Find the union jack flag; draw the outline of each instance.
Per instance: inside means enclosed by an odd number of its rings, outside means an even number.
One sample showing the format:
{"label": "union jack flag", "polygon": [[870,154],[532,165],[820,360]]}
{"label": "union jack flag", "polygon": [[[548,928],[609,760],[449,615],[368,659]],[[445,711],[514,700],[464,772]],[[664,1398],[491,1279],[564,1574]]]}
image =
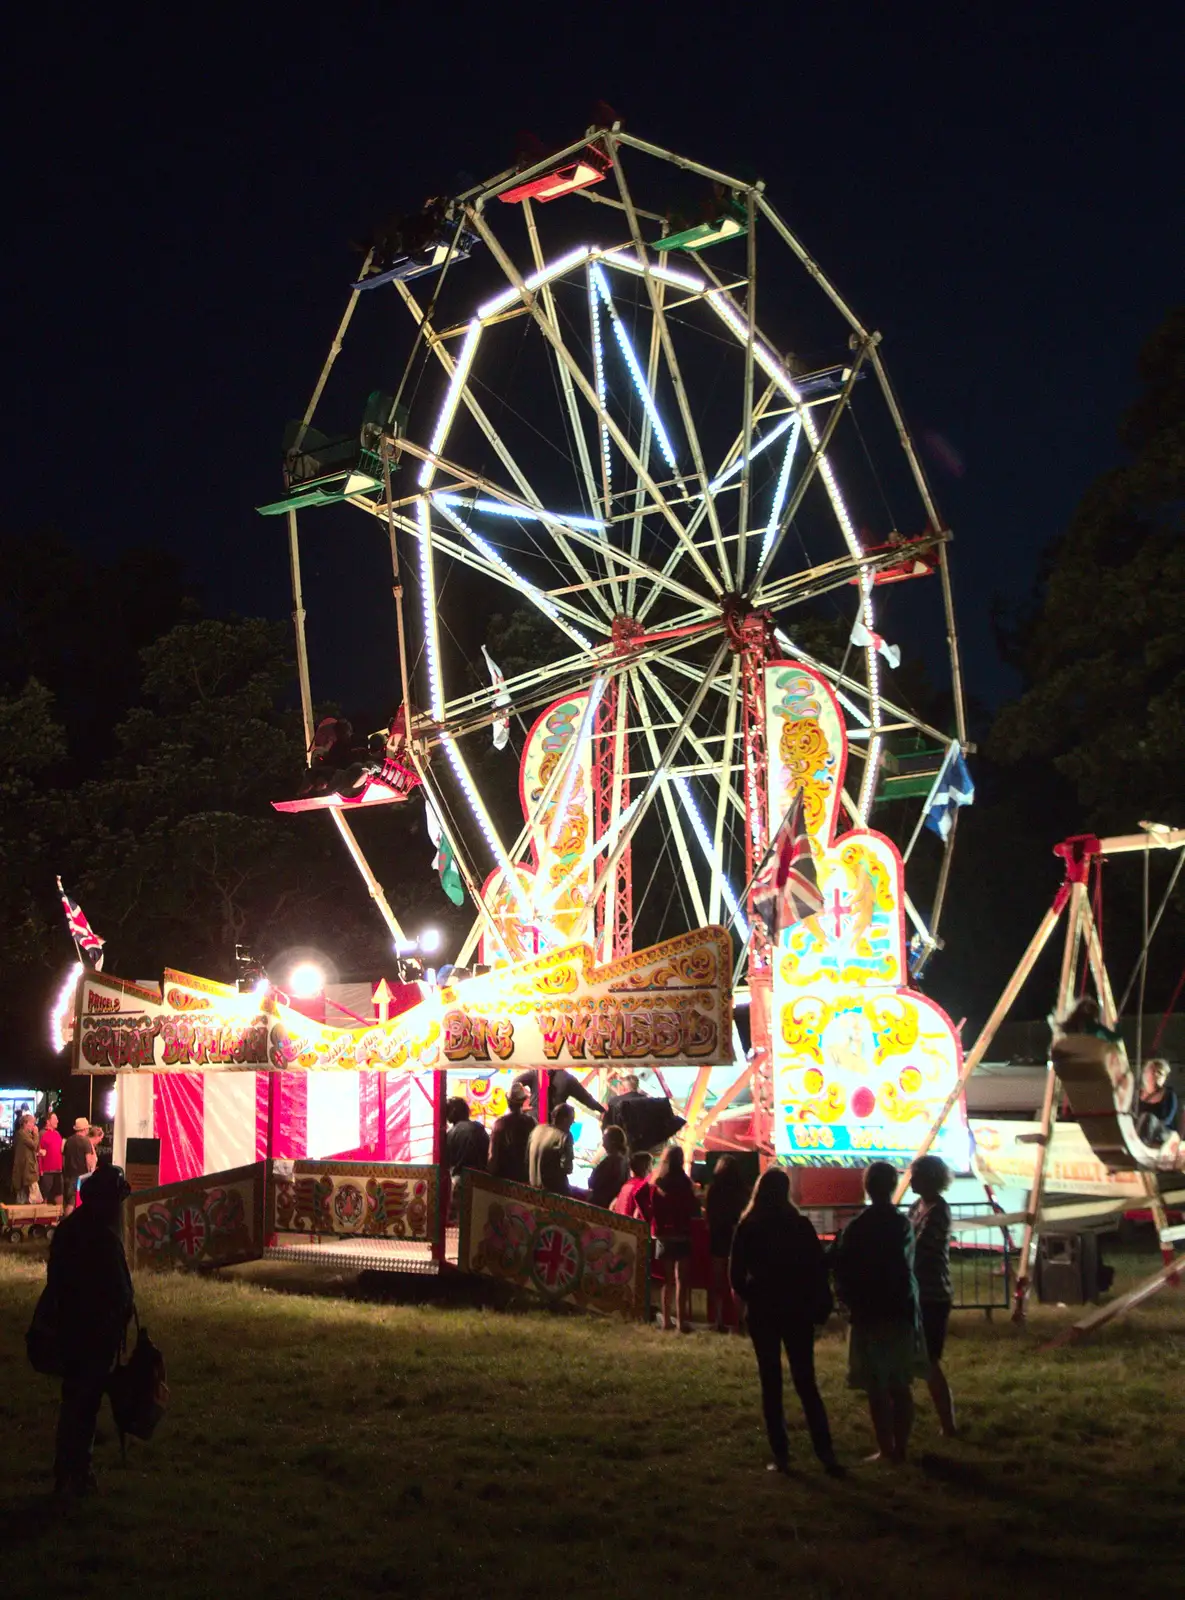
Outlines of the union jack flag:
{"label": "union jack flag", "polygon": [[80,959],[94,970],[101,971],[103,966],[103,947],[106,941],[94,932],[79,904],[69,897],[64,890],[60,877],[57,877],[57,886],[60,893],[69,932],[77,948]]}
{"label": "union jack flag", "polygon": [[802,794],[800,790],[786,814],[773,845],[753,884],[752,897],[754,913],[762,918],[772,941],[776,942],[780,931],[821,911],[823,903],[819,888],[809,835],[805,826]]}

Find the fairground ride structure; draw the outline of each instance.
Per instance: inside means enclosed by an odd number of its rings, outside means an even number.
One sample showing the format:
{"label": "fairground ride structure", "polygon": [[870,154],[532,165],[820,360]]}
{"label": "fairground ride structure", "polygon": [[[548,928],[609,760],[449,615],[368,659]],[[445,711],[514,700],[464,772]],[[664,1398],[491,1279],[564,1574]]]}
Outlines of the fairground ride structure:
{"label": "fairground ride structure", "polygon": [[[668,913],[685,927],[723,922],[733,930],[739,996],[769,991],[772,946],[752,906],[752,886],[779,828],[767,782],[765,670],[770,660],[803,663],[829,685],[843,713],[855,780],[841,799],[852,829],[866,830],[885,801],[908,861],[944,760],[968,743],[944,525],[884,366],[880,336],[858,318],[756,182],[651,145],[614,122],[451,197],[377,239],[351,293],[306,411],[287,437],[285,496],[263,511],[286,515],[302,700],[309,745],[314,732],[298,518],[308,508],[342,501],[375,521],[388,540],[400,631],[391,687],[407,709],[403,764],[419,778],[477,910],[458,964],[586,939],[604,960],[629,952],[656,863],[668,857],[676,887]],[[410,355],[395,394],[373,397],[360,433],[336,439],[313,430],[318,405],[359,306],[387,300],[406,310]],[[543,663],[487,679],[463,611],[476,583],[534,612],[553,642]],[[501,834],[474,772],[476,753],[510,720],[537,739],[537,764],[523,775],[524,825],[513,840]],[[770,1152],[774,1109],[766,1006],[756,1006],[746,1067],[712,1106],[713,1119],[751,1088],[753,1144]],[[950,712],[945,732],[924,719],[894,685],[895,639],[920,640],[933,637],[927,665]],[[932,866],[933,895],[925,913],[906,897],[915,969],[936,947],[955,829]],[[328,807],[395,939],[403,933],[352,831],[347,800]],[[808,605],[826,595],[839,652],[813,651]],[[701,1133],[706,1089],[698,1083],[685,1108],[693,1132]]]}
{"label": "fairground ride structure", "polygon": [[[1149,1280],[1084,1316],[1058,1343],[1088,1332],[1143,1302],[1168,1284],[1178,1285],[1180,1260],[1173,1248],[1185,1229],[1168,1225],[1168,1210],[1185,1208],[1185,1149],[1178,1131],[1141,1112],[1145,1025],[1145,995],[1149,953],[1185,866],[1185,830],[1143,821],[1140,833],[1100,838],[1093,835],[1074,836],[1053,847],[1064,866],[1064,878],[974,1044],[964,1055],[960,1072],[918,1148],[917,1158],[929,1152],[948,1118],[961,1116],[962,1091],[987,1052],[1059,925],[1064,936],[1039,1124],[1033,1136],[1027,1203],[1022,1213],[995,1216],[995,1226],[1023,1225],[1015,1292],[1014,1321],[1024,1320],[1037,1236],[1044,1224],[1096,1223],[1142,1205],[1151,1212],[1161,1241],[1162,1267]],[[1136,856],[1143,861],[1143,928],[1139,957],[1117,1002],[1108,971],[1103,936],[1103,868],[1111,860]],[[1095,1157],[1094,1168],[1083,1166],[1083,1191],[1096,1197],[1047,1214],[1043,1208],[1050,1152],[1062,1105],[1081,1131],[1086,1155]],[[1174,862],[1154,915],[1151,906],[1151,861],[1162,854]],[[1133,992],[1137,998],[1134,1064],[1117,1029]],[[1153,1058],[1185,982],[1183,971],[1149,1046]],[[1081,1022],[1073,1015],[1092,990],[1096,1013]],[[896,1198],[900,1202],[909,1186],[909,1171],[902,1175]]]}

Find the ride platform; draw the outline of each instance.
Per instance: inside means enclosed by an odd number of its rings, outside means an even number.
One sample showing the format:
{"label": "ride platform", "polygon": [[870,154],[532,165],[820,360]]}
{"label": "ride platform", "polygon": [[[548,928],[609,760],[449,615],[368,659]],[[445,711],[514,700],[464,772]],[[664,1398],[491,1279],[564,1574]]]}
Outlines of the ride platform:
{"label": "ride platform", "polygon": [[384,762],[381,770],[367,777],[360,790],[354,794],[328,793],[308,795],[292,799],[272,802],[273,808],[280,812],[287,813],[333,809],[347,810],[396,803],[406,802],[421,780],[417,774],[388,760]]}

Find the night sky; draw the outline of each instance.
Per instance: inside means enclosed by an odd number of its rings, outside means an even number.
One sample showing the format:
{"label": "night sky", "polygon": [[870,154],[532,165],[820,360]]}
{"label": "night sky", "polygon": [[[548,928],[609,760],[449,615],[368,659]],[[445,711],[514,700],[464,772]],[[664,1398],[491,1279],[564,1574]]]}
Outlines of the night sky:
{"label": "night sky", "polygon": [[[916,432],[939,434],[962,476],[930,457],[934,487],[957,540],[953,570],[971,694],[993,703],[1013,687],[991,644],[990,598],[1025,596],[1043,543],[1062,529],[1087,482],[1116,459],[1115,425],[1134,388],[1136,351],[1181,291],[1179,13],[1175,7],[859,5],[718,7],[709,14],[660,5],[522,9],[356,5],[93,11],[27,8],[4,67],[7,239],[4,255],[5,524],[29,532],[51,521],[100,555],[145,542],[182,549],[209,608],[281,616],[289,610],[282,521],[262,522],[251,508],[279,495],[279,433],[309,394],[358,264],[346,245],[380,219],[451,187],[459,171],[485,177],[509,164],[520,128],[556,145],[580,134],[597,98],[612,104],[632,131],[730,170],[754,173],[867,324],[884,332],[886,359]],[[403,361],[391,351],[391,388]]]}

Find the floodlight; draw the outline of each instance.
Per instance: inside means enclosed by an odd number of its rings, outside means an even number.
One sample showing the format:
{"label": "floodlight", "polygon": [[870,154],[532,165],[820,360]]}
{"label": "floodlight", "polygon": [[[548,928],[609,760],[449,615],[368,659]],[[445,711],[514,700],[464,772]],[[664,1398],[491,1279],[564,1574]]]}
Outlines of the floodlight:
{"label": "floodlight", "polygon": [[419,937],[419,949],[425,953],[431,953],[439,949],[441,944],[441,938],[440,931],[436,928],[427,928],[422,931]]}
{"label": "floodlight", "polygon": [[325,985],[325,974],[320,966],[312,962],[301,962],[291,971],[288,987],[293,996],[300,999],[310,999],[322,993]]}

